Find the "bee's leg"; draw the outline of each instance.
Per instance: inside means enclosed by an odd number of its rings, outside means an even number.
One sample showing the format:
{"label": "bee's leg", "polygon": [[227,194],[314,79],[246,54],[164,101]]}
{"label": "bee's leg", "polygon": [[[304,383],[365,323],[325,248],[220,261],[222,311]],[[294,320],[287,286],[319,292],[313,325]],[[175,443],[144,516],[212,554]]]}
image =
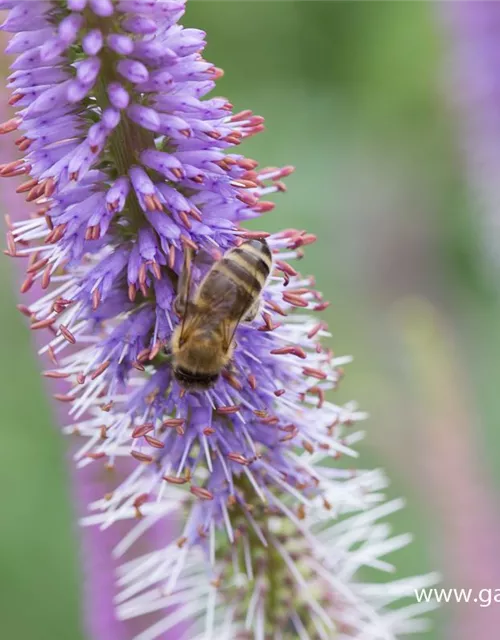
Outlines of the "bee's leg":
{"label": "bee's leg", "polygon": [[175,297],[173,304],[173,309],[176,315],[180,317],[184,316],[187,304],[187,300],[180,295],[180,294]]}
{"label": "bee's leg", "polygon": [[226,365],[224,368],[228,373],[233,374],[237,372],[237,370],[232,360],[230,360]]}
{"label": "bee's leg", "polygon": [[244,322],[251,322],[254,320],[258,313],[260,309],[260,299],[257,299],[250,307],[246,313],[243,319]]}

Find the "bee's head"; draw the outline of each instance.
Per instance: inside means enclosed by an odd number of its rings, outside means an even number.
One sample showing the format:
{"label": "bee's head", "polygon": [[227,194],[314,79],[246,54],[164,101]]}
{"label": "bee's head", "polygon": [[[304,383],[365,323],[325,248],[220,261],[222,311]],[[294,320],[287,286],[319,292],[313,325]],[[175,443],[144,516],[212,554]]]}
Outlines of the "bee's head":
{"label": "bee's head", "polygon": [[219,333],[202,329],[191,331],[183,329],[179,325],[174,331],[171,342],[172,360],[172,367],[174,376],[180,384],[187,388],[194,389],[207,389],[215,384],[221,371],[229,362],[232,350],[225,350]]}
{"label": "bee's head", "polygon": [[173,366],[173,374],[176,381],[184,388],[193,391],[202,391],[207,390],[215,385],[219,377],[219,373],[206,374],[199,372],[194,372],[181,366]]}

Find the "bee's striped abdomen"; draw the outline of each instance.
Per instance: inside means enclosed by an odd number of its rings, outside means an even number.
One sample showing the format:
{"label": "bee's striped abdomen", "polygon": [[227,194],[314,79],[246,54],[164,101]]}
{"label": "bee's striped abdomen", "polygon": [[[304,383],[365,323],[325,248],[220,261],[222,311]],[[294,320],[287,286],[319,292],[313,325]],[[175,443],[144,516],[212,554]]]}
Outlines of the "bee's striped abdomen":
{"label": "bee's striped abdomen", "polygon": [[227,255],[227,259],[237,263],[251,273],[259,283],[261,288],[264,286],[266,280],[269,275],[272,264],[272,257],[269,248],[264,242],[256,240],[252,240],[241,245],[241,246],[231,250]]}
{"label": "bee's striped abdomen", "polygon": [[[266,242],[262,240],[250,240],[228,251],[221,260],[214,264],[210,272],[200,288],[200,296],[206,304],[210,303],[211,294],[222,290],[222,294],[227,300],[232,299],[232,308],[227,314],[237,318],[242,316],[253,304],[258,299],[268,277],[272,266],[272,255]],[[220,293],[213,297],[218,298]]]}
{"label": "bee's striped abdomen", "polygon": [[263,282],[258,272],[251,270],[242,262],[235,258],[224,257],[217,265],[214,269],[224,277],[228,279],[237,287],[247,292],[248,295],[253,297],[259,295],[265,280]]}
{"label": "bee's striped abdomen", "polygon": [[215,268],[219,268],[239,286],[246,290],[253,298],[258,297],[269,275],[272,263],[272,259],[271,254],[267,245],[264,241],[256,240],[251,240],[227,252],[223,258]]}

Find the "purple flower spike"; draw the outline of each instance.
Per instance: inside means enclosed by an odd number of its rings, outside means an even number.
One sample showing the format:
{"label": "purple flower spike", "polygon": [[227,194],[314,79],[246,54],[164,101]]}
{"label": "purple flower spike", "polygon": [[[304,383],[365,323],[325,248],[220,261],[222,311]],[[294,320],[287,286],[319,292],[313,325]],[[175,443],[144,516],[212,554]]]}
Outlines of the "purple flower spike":
{"label": "purple flower spike", "polygon": [[[406,544],[407,536],[393,537],[377,520],[401,507],[400,501],[382,503],[385,480],[379,472],[357,472],[332,464],[339,456],[353,456],[360,436],[351,426],[365,416],[351,403],[341,407],[330,400],[329,392],[338,386],[349,358],[334,357],[319,341],[328,334],[326,324],[317,314],[328,306],[311,277],[301,276],[295,265],[316,236],[294,228],[272,234],[244,229],[242,223],[274,209],[268,197],[285,190],[284,180],[293,168],[261,168],[234,148],[263,129],[263,119],[246,110],[236,114],[225,98],[205,98],[223,72],[202,58],[205,33],[178,25],[185,3],[177,0],[68,0],[62,12],[60,0],[27,3],[13,0],[3,29],[16,33],[8,49],[17,56],[9,82],[18,114],[0,126],[0,132],[20,131],[16,143],[24,157],[0,167],[0,176],[27,176],[18,190],[38,207],[35,216],[8,226],[7,253],[29,259],[22,292],[41,289],[38,301],[22,309],[35,331],[48,329],[48,342],[42,350],[54,364],[46,375],[66,381],[69,393],[57,397],[68,405],[72,422],[64,430],[81,438],[76,465],[132,466],[129,476],[111,493],[92,503],[86,523],[106,527],[136,519],[114,551],[115,557],[132,556],[120,571],[115,602],[119,620],[143,619],[146,627],[135,640],[223,638],[317,638],[348,637],[379,640],[422,628],[418,614],[430,608],[428,603],[392,611],[387,605],[434,581],[432,576],[385,585],[357,583],[355,574],[363,565],[392,570],[380,557]],[[150,529],[180,522],[179,538],[144,556],[138,541]],[[179,359],[188,341],[185,365]]]}
{"label": "purple flower spike", "polygon": [[500,133],[500,74],[498,70],[498,51],[497,38],[500,31],[500,3],[483,0],[444,3],[439,9],[449,36],[449,46],[445,69],[446,83],[459,127],[459,138],[462,143],[467,176],[475,207],[477,203],[480,238],[484,249],[481,254],[487,274],[496,280],[500,264],[500,254],[498,246],[500,192],[498,186],[497,169],[500,165],[500,147],[497,143]]}

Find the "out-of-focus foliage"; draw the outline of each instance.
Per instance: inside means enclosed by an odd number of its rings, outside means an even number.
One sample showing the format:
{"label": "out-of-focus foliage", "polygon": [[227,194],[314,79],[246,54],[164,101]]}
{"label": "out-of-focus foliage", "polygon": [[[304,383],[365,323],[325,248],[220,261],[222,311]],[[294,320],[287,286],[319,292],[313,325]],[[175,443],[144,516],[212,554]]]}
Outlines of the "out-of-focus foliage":
{"label": "out-of-focus foliage", "polygon": [[[457,386],[448,391],[461,408],[466,394],[471,463],[486,468],[497,481],[487,489],[498,499],[500,469],[495,452],[500,444],[497,425],[500,403],[494,372],[499,358],[498,307],[491,283],[481,274],[474,208],[467,200],[457,142],[458,124],[450,118],[441,58],[447,42],[432,3],[380,2],[204,1],[192,2],[185,21],[208,32],[207,58],[226,70],[217,90],[239,108],[250,108],[266,117],[268,132],[246,143],[245,153],[268,165],[295,164],[298,172],[287,181],[289,192],[264,222],[268,230],[299,225],[318,235],[318,244],[310,248],[301,270],[316,273],[318,285],[333,303],[327,314],[337,353],[353,353],[355,358],[337,395],[342,402],[355,397],[372,415],[361,464],[385,466],[393,480],[392,493],[408,496],[408,509],[393,522],[397,529],[414,531],[417,542],[394,558],[401,575],[442,567],[446,573],[446,524],[438,513],[439,500],[429,500],[429,482],[438,496],[441,484],[438,472],[430,472],[426,462],[435,437],[453,438],[453,429],[430,431],[440,410],[429,398],[428,388],[419,377],[441,365],[443,354],[434,362],[434,350],[406,337],[420,332],[420,318],[405,301],[414,295],[429,300],[439,318],[456,367],[461,368]],[[63,450],[43,392],[29,335],[14,307],[13,264],[5,260],[0,274],[3,292],[0,379],[1,426],[0,481],[3,508],[0,523],[0,610],[2,637],[20,640],[69,639],[79,638],[77,553]],[[445,637],[439,621],[430,638]],[[459,504],[458,496],[450,495],[450,505]],[[451,606],[441,614],[444,621],[451,611]],[[439,415],[446,422],[446,404]]]}

